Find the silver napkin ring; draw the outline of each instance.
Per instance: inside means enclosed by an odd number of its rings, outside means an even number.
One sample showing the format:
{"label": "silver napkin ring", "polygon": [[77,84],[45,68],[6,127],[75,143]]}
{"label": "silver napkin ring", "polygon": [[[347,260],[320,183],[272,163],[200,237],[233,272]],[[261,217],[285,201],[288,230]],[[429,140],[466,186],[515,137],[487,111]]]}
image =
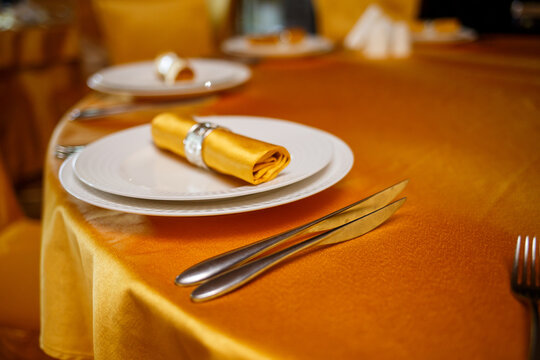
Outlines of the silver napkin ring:
{"label": "silver napkin ring", "polygon": [[204,139],[215,129],[219,128],[227,130],[226,129],[218,125],[208,122],[203,122],[195,124],[191,127],[183,141],[184,148],[186,159],[191,163],[202,168],[208,168],[204,161],[202,157],[202,150]]}

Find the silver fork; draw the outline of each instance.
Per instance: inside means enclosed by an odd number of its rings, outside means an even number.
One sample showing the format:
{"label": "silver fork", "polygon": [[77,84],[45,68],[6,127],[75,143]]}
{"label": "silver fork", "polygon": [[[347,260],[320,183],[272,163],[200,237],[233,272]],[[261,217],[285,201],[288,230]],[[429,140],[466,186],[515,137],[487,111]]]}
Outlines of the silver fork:
{"label": "silver fork", "polygon": [[[537,247],[536,236],[529,243],[529,236],[525,237],[523,257],[520,256],[521,250],[521,243],[522,237],[518,236],[513,267],[511,277],[511,288],[515,295],[522,301],[526,302],[530,306],[531,320],[531,324],[529,352],[529,359],[536,360],[540,358],[539,345],[540,341],[538,332],[539,322],[538,301],[540,297],[540,281],[536,267]],[[531,254],[529,262],[529,250]]]}
{"label": "silver fork", "polygon": [[71,154],[77,153],[83,150],[85,146],[86,145],[56,145],[55,148],[55,156],[60,159],[64,159],[68,158]]}

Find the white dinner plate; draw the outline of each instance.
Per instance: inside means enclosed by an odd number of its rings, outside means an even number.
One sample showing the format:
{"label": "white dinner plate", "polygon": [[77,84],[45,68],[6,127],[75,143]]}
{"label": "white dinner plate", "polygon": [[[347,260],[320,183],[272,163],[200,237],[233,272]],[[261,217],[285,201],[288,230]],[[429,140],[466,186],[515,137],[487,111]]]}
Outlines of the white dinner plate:
{"label": "white dinner plate", "polygon": [[464,27],[461,27],[458,31],[450,33],[446,33],[438,32],[433,29],[427,29],[421,32],[413,33],[412,36],[413,41],[419,43],[455,43],[468,42],[475,41],[478,36],[476,32],[472,29]]}
{"label": "white dinner plate", "polygon": [[119,65],[106,68],[94,74],[88,79],[87,83],[90,88],[101,92],[117,94],[124,94],[138,96],[164,96],[183,95],[206,94],[234,87],[246,82],[251,76],[251,71],[247,66],[235,62],[213,59],[194,58],[189,60],[194,73],[194,79],[178,81],[170,86],[158,78],[153,61],[141,62]]}
{"label": "white dinner plate", "polygon": [[314,175],[303,180],[281,188],[256,194],[219,200],[197,201],[162,201],[139,199],[115,195],[97,190],[82,183],[75,175],[73,171],[73,163],[80,154],[73,155],[62,164],[59,175],[61,183],[68,193],[83,201],[102,208],[137,214],[163,216],[204,216],[229,214],[245,212],[268,208],[288,203],[302,199],[322,191],[333,185],[343,178],[350,171],[354,160],[352,151],[343,141],[329,134],[333,148],[333,156],[328,165]]}
{"label": "white dinner plate", "polygon": [[182,158],[159,149],[153,143],[150,125],[143,125],[118,132],[103,138],[87,146],[74,163],[74,171],[77,177],[86,184],[96,189],[113,194],[142,199],[188,201],[221,199],[252,194],[271,190],[303,180],[321,170],[331,159],[333,148],[330,134],[317,129],[293,122],[267,118],[243,116],[207,116],[196,118],[200,121],[207,121],[221,125],[236,133],[285,147],[291,155],[291,162],[275,179],[258,185],[252,185],[242,180],[192,165]]}
{"label": "white dinner plate", "polygon": [[298,57],[308,56],[326,53],[331,51],[333,47],[333,43],[329,40],[319,36],[311,35],[307,35],[303,41],[293,44],[284,43],[272,44],[251,44],[245,36],[240,36],[227,39],[222,44],[222,51],[227,54],[241,56],[249,56],[269,58]]}

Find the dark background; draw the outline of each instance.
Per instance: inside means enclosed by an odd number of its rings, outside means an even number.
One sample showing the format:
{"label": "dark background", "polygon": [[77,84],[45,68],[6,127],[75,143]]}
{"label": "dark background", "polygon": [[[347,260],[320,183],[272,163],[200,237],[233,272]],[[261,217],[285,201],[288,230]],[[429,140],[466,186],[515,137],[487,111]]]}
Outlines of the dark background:
{"label": "dark background", "polygon": [[[511,9],[513,3],[518,1],[504,0],[424,0],[421,3],[419,17],[423,19],[428,19],[444,17],[456,17],[466,26],[474,29],[481,33],[521,33],[534,32],[538,33],[538,19],[524,22],[517,19],[513,19]],[[540,1],[524,1],[523,4],[540,6]]]}

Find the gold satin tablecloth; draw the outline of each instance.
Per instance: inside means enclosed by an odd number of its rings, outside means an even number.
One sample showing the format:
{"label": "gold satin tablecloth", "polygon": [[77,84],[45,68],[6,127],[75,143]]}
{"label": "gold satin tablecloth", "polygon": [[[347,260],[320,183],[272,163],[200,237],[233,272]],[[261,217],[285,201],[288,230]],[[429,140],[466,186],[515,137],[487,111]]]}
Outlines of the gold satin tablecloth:
{"label": "gold satin tablecloth", "polygon": [[[527,357],[529,315],[527,308],[510,294],[509,275],[517,235],[538,235],[540,214],[540,41],[539,37],[488,37],[469,44],[417,47],[408,60],[368,61],[355,54],[339,52],[322,57],[263,62],[253,66],[253,78],[247,85],[194,107],[175,110],[183,113],[252,115],[280,118],[320,128],[341,137],[353,150],[356,161],[350,173],[335,186],[303,200],[273,208],[234,215],[182,218],[141,216],[97,208],[67,195],[56,177],[61,162],[52,156],[55,143],[84,143],[114,131],[150,121],[152,114],[141,113],[75,123],[61,122],[51,141],[47,163],[43,233],[41,289],[41,347],[50,355],[64,359],[243,359],[398,359],[515,359]],[[356,240],[310,252],[285,263],[237,291],[209,302],[196,304],[188,299],[192,289],[174,286],[174,276],[191,265],[209,257],[299,225],[373,193],[407,177],[411,180],[403,194],[409,200],[388,223]]]}

